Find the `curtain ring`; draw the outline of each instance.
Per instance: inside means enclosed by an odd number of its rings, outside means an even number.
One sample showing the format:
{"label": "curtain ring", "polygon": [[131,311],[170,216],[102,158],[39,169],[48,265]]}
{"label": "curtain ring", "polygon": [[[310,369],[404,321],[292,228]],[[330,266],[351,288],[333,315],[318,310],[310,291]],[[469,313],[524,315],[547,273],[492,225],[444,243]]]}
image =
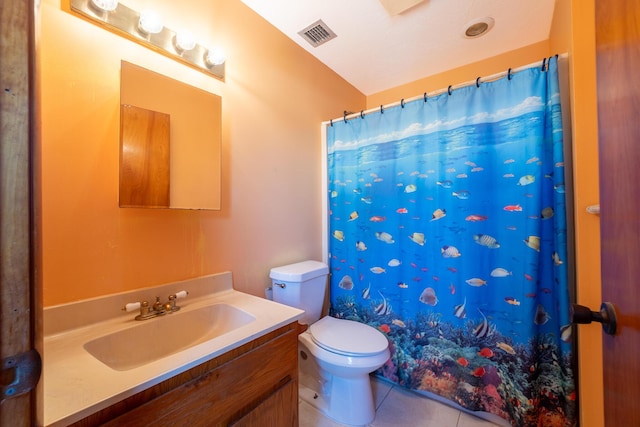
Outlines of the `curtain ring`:
{"label": "curtain ring", "polygon": [[343,117],[344,122],[347,123],[347,118],[346,120],[347,112],[348,111],[344,110]]}
{"label": "curtain ring", "polygon": [[452,95],[452,85],[449,85],[448,90],[448,95]]}
{"label": "curtain ring", "polygon": [[508,71],[508,80],[511,80],[512,78],[511,68],[509,68]]}
{"label": "curtain ring", "polygon": [[364,119],[364,114],[362,109],[360,115],[361,119]]}
{"label": "curtain ring", "polygon": [[424,102],[426,103],[428,98],[427,96],[427,92],[424,92],[423,98],[424,96]]}
{"label": "curtain ring", "polygon": [[384,109],[382,103],[380,106],[380,113],[382,114],[384,113]]}
{"label": "curtain ring", "polygon": [[404,108],[405,106],[405,102],[403,97],[400,102],[401,108]]}
{"label": "curtain ring", "polygon": [[333,127],[333,122],[331,118],[330,121],[330,126]]}
{"label": "curtain ring", "polygon": [[546,66],[546,62],[547,58],[545,57],[543,60],[541,71],[545,71]]}
{"label": "curtain ring", "polygon": [[476,87],[479,88],[480,86],[480,78],[482,77],[477,77],[476,82]]}

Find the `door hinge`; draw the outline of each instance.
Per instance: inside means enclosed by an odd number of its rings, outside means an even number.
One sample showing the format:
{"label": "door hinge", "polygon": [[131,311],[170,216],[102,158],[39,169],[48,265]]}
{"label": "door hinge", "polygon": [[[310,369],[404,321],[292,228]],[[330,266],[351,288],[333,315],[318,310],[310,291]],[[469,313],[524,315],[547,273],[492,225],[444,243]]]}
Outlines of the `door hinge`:
{"label": "door hinge", "polygon": [[42,366],[40,354],[34,349],[9,357],[3,359],[0,374],[0,404],[5,400],[25,394],[35,388],[40,378]]}

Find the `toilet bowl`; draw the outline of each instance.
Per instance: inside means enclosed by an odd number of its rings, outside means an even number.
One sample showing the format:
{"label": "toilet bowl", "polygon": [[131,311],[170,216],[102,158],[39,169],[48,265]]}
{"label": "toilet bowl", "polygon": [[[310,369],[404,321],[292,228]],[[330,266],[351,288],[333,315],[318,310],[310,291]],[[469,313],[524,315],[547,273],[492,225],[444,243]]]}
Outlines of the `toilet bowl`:
{"label": "toilet bowl", "polygon": [[328,268],[325,264],[314,261],[307,261],[300,263],[271,269],[274,301],[284,303],[305,310],[301,323],[309,324],[309,328],[299,335],[299,343],[300,397],[333,420],[346,425],[360,426],[369,424],[375,417],[375,410],[369,374],[382,366],[390,357],[387,338],[379,331],[372,327],[363,323],[326,316],[319,319],[325,292]]}
{"label": "toilet bowl", "polygon": [[[311,363],[316,364],[319,370],[316,374],[325,382],[320,389],[314,390],[319,396],[309,401],[307,395],[301,394],[302,398],[339,423],[351,425],[368,425],[375,417],[375,407],[369,374],[382,366],[389,358],[388,342],[382,333],[363,323],[329,317],[325,317],[310,326],[308,330],[299,335],[299,353],[307,351],[313,356],[311,360],[299,360],[300,369],[304,372],[304,365]],[[358,344],[364,344],[359,348]]]}

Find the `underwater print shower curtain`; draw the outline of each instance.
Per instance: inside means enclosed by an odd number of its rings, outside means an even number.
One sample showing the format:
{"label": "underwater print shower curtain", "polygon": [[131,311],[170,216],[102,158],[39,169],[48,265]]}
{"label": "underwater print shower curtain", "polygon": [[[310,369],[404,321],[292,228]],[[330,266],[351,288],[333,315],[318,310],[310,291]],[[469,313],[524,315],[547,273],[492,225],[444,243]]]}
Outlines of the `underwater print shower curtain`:
{"label": "underwater print shower curtain", "polygon": [[327,126],[330,287],[332,316],[367,323],[388,336],[392,357],[376,374],[407,388],[444,398],[470,411],[481,411],[509,426],[568,426],[576,424],[569,307],[562,123],[556,57],[543,66],[528,68],[492,82],[472,85],[346,120],[337,120]]}

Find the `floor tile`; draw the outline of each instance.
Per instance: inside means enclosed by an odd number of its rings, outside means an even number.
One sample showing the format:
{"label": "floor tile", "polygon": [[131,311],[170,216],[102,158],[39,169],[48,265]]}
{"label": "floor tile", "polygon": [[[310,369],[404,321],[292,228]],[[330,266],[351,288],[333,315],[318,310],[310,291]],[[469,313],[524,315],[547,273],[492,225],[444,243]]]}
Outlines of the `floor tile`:
{"label": "floor tile", "polygon": [[326,417],[319,411],[314,407],[306,402],[300,399],[299,410],[299,427],[342,427],[342,425],[335,422]]}
{"label": "floor tile", "polygon": [[[499,424],[495,424],[491,422],[475,416],[468,414],[464,412],[461,412],[459,421],[458,422],[457,427],[494,427],[499,426]],[[509,425],[505,420],[505,425]]]}
{"label": "floor tile", "polygon": [[[377,410],[375,419],[369,427],[495,427],[500,425],[461,411],[443,403],[418,394],[376,377],[372,377],[372,389]],[[335,422],[325,416],[310,404],[301,399],[299,408],[300,414],[300,427],[343,427],[343,425]]]}
{"label": "floor tile", "polygon": [[376,379],[375,377],[372,377],[371,383],[372,385],[372,391],[376,409],[380,408],[381,404],[388,395],[388,394],[394,386],[394,385],[388,382]]}
{"label": "floor tile", "polygon": [[375,420],[370,426],[377,427],[410,427],[423,426],[456,427],[460,413],[460,411],[414,393],[399,387],[393,387],[378,409]]}

